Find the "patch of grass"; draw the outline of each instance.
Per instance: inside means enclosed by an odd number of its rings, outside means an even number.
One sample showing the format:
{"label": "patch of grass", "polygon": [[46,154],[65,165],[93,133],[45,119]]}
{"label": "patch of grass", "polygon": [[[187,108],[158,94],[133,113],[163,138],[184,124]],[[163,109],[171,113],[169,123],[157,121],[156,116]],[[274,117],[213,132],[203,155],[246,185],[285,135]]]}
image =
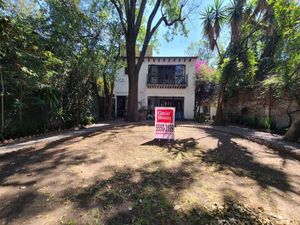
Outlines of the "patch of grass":
{"label": "patch of grass", "polygon": [[122,190],[118,191],[114,189],[110,189],[106,190],[102,190],[97,193],[94,198],[96,199],[93,199],[97,202],[100,202],[103,206],[105,208],[111,208],[115,205],[120,204],[125,202],[127,197],[125,193],[122,192]]}
{"label": "patch of grass", "polygon": [[97,208],[95,208],[91,210],[90,211],[89,213],[95,220],[93,224],[96,225],[101,225],[102,223],[101,224],[100,210]]}
{"label": "patch of grass", "polygon": [[[162,193],[158,192],[147,193],[142,193],[136,197],[142,200],[137,202],[136,202],[133,208],[134,216],[135,214],[136,219],[134,219],[133,224],[138,225],[165,224],[178,224],[179,219],[178,215],[174,212],[173,207],[171,203]],[[161,222],[164,221],[164,223]]]}
{"label": "patch of grass", "polygon": [[61,225],[77,225],[78,224],[76,220],[74,219],[68,219],[66,222],[62,221],[61,220]]}

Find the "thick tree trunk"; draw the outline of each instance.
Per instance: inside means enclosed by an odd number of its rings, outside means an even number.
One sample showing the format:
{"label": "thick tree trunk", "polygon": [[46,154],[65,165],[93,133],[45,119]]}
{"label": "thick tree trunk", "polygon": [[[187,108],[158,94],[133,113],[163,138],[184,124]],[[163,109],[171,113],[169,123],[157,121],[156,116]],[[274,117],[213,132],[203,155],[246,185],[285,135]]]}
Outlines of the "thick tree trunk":
{"label": "thick tree trunk", "polygon": [[23,100],[23,90],[22,85],[21,83],[20,92],[20,100],[19,115],[19,120],[21,127],[22,125],[22,114]]}
{"label": "thick tree trunk", "polygon": [[300,119],[299,119],[295,121],[294,121],[291,126],[288,130],[284,137],[284,140],[291,141],[298,141],[300,138]]}
{"label": "thick tree trunk", "polygon": [[91,76],[91,83],[93,91],[94,94],[97,100],[98,111],[97,120],[98,121],[104,116],[103,113],[104,111],[102,103],[100,93],[99,95],[99,90],[97,85],[97,81],[93,74]]}
{"label": "thick tree trunk", "polygon": [[4,138],[4,128],[5,124],[3,123],[5,123],[4,118],[4,85],[2,71],[2,67],[0,64],[0,69],[1,85],[1,90],[2,88],[1,93],[1,139],[3,142]]}
{"label": "thick tree trunk", "polygon": [[138,77],[139,69],[136,68],[136,60],[135,43],[134,38],[128,38],[127,37],[128,41],[126,44],[127,61],[128,73],[129,83],[129,87],[128,94],[129,92],[128,99],[127,116],[126,120],[131,122],[135,122],[138,121]]}
{"label": "thick tree trunk", "polygon": [[105,101],[104,106],[104,117],[107,119],[111,119],[111,112],[112,98],[111,100],[112,96],[110,95],[108,83],[107,79],[106,74],[103,74],[104,88]]}
{"label": "thick tree trunk", "polygon": [[134,122],[138,121],[138,79],[135,77],[129,77],[129,89],[128,104],[127,121]]}

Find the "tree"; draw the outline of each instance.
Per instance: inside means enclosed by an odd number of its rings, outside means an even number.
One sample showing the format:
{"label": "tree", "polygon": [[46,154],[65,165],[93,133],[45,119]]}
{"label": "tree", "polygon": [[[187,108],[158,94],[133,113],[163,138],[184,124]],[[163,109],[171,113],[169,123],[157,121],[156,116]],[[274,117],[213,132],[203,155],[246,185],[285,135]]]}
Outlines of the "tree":
{"label": "tree", "polygon": [[[222,6],[223,2],[220,0],[215,0],[213,6],[207,7],[205,10],[204,14],[202,14],[203,26],[203,31],[209,43],[210,50],[213,51],[216,47],[220,61],[220,64],[224,63],[223,62],[223,54],[221,54],[220,49],[218,43],[218,39],[220,34],[221,26],[225,19],[226,18],[225,11],[224,7]],[[219,124],[223,124],[223,119],[222,114],[224,95],[226,83],[226,79],[222,78],[219,92],[218,97],[217,111],[215,121]]]}
{"label": "tree", "polygon": [[[270,45],[270,41],[272,38],[267,43],[265,52],[272,53],[272,57],[268,56],[263,58],[262,68],[272,68],[271,73],[267,74],[267,78],[263,81],[265,86],[272,86],[276,97],[285,98],[289,102],[287,109],[287,114],[289,118],[289,125],[287,126],[288,130],[284,137],[285,140],[296,141],[300,139],[300,121],[295,115],[300,112],[300,68],[299,64],[300,56],[300,35],[299,22],[300,6],[296,2],[290,1],[279,0],[277,1],[271,1],[268,3],[272,4],[273,11],[272,12],[272,30],[275,30],[276,40],[276,45]],[[291,110],[289,108],[291,102],[295,102],[297,104],[298,108]],[[275,51],[271,49],[277,49]]]}
{"label": "tree", "polygon": [[[88,124],[92,119],[93,101],[94,93],[92,87],[94,76],[98,79],[106,80],[104,87],[95,82],[103,93],[106,86],[108,101],[111,106],[114,77],[115,71],[120,67],[117,58],[121,38],[119,21],[113,13],[113,6],[107,1],[94,0],[89,2],[77,0],[64,1],[52,0],[41,1],[7,0],[4,5],[0,0],[1,14],[0,22],[1,34],[0,63],[2,67],[1,72],[1,109],[2,115],[1,128],[4,128],[2,134],[5,138],[10,138],[38,133],[53,129]],[[112,107],[107,106],[107,111]],[[27,1],[26,7],[22,7]]]}
{"label": "tree", "polygon": [[[182,11],[188,0],[183,1],[179,0],[167,1],[169,0],[154,0],[156,1],[143,0],[139,1],[135,0],[111,0],[118,14],[125,38],[126,46],[126,58],[128,71],[129,85],[128,107],[127,118],[128,121],[138,121],[138,86],[139,72],[148,46],[154,34],[162,23],[169,27],[179,30],[184,30],[183,21],[184,23],[185,18]],[[142,46],[140,54],[138,55],[135,48],[140,31],[143,17],[146,13],[146,6],[147,8],[152,4],[152,8],[148,16],[146,23],[146,30],[144,38],[142,42]]]}
{"label": "tree", "polygon": [[208,62],[201,60],[197,60],[196,63],[195,67],[196,71],[195,92],[195,117],[196,121],[200,122],[204,122],[206,120],[205,116],[203,112],[201,112],[201,107],[209,105],[212,101],[214,96],[215,90],[215,82],[213,78],[213,77],[218,75],[215,70],[206,63]]}
{"label": "tree", "polygon": [[[210,44],[211,50],[217,49],[220,60],[221,79],[219,91],[217,112],[215,122],[218,124],[224,124],[223,112],[223,108],[226,89],[232,84],[233,88],[253,82],[256,75],[257,67],[257,61],[260,60],[259,55],[262,58],[274,56],[273,49],[267,43],[274,34],[275,32],[273,20],[273,8],[272,4],[268,4],[265,0],[258,0],[255,4],[251,3],[246,4],[246,0],[234,0],[226,7],[222,7],[222,1],[218,0],[215,0],[214,4],[206,9],[205,13],[202,17],[203,21],[203,31]],[[220,33],[221,26],[223,22],[227,22],[230,27],[231,35],[230,41],[224,53],[220,52],[217,41]],[[268,73],[272,70],[271,66],[265,67],[265,63],[260,63],[258,68],[264,68],[264,73]],[[262,43],[261,47],[256,43]]]}
{"label": "tree", "polygon": [[[221,53],[219,70],[221,74],[221,87],[219,92],[218,109],[216,118],[218,123],[224,121],[222,110],[225,94],[232,93],[246,87],[263,86],[265,92],[269,94],[269,98],[278,97],[287,99],[290,102],[297,102],[299,109],[289,111],[290,103],[287,109],[287,114],[290,119],[290,129],[287,133],[285,138],[291,140],[295,140],[299,138],[299,121],[292,118],[292,114],[300,111],[300,89],[299,61],[300,57],[299,50],[300,43],[299,18],[300,9],[299,4],[295,1],[277,0],[260,0],[256,1],[234,0],[229,6],[224,9],[225,21],[230,27],[231,38],[225,52]],[[210,44],[212,50],[216,47],[219,25],[215,26],[216,22],[221,21],[216,18],[218,10],[220,1],[215,1],[215,4],[207,9],[203,17],[203,24],[204,32]],[[269,107],[269,119],[271,122],[271,107]]]}

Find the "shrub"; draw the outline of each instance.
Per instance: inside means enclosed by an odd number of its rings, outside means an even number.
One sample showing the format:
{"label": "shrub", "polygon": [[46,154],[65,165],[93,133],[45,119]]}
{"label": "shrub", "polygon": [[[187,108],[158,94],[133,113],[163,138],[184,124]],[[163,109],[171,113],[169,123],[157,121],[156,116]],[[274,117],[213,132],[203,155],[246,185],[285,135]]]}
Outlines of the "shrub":
{"label": "shrub", "polygon": [[246,126],[251,128],[255,128],[255,122],[254,118],[245,118],[245,124]]}
{"label": "shrub", "polygon": [[263,120],[263,128],[265,129],[272,130],[276,130],[276,121],[271,119],[268,117],[264,117]]}
{"label": "shrub", "polygon": [[197,121],[195,122],[202,123],[206,121],[206,119],[203,113],[197,112],[195,119]]}
{"label": "shrub", "polygon": [[91,116],[87,116],[84,121],[84,125],[90,125],[94,123],[95,121],[94,117],[90,115]]}
{"label": "shrub", "polygon": [[254,116],[254,122],[253,120],[254,124],[254,128],[259,128],[260,120],[259,122],[259,117],[258,116]]}

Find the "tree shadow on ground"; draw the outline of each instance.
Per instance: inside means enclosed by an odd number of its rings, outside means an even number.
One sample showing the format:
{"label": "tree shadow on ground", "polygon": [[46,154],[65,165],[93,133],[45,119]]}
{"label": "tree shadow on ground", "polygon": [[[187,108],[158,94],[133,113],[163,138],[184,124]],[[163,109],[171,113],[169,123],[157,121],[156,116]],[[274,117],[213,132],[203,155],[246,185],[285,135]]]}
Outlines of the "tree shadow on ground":
{"label": "tree shadow on ground", "polygon": [[270,166],[257,161],[252,153],[245,147],[240,145],[234,141],[233,141],[231,136],[229,135],[207,130],[206,132],[212,136],[218,139],[218,144],[217,148],[202,152],[201,160],[207,164],[216,166],[219,171],[226,169],[231,170],[235,175],[243,177],[248,177],[256,181],[262,188],[273,187],[285,192],[292,192],[299,195],[299,192],[295,190],[290,184],[287,176],[284,172],[279,169]]}
{"label": "tree shadow on ground", "polygon": [[150,141],[143,143],[142,146],[156,146],[160,147],[165,148],[167,149],[169,153],[173,154],[175,156],[180,156],[178,155],[184,156],[188,153],[191,152],[195,152],[195,151],[197,148],[197,140],[201,139],[190,138],[186,138],[184,139],[167,140],[161,139],[154,139]]}
{"label": "tree shadow on ground", "polygon": [[[9,224],[16,219],[22,214],[23,218],[30,218],[43,212],[49,210],[49,207],[35,207],[31,211],[31,204],[34,205],[36,201],[38,205],[47,204],[46,199],[50,197],[38,191],[41,184],[46,185],[52,185],[48,182],[55,182],[55,175],[59,176],[63,172],[67,177],[73,175],[66,171],[69,167],[79,165],[83,163],[89,165],[102,162],[106,159],[106,155],[102,154],[94,158],[89,158],[90,152],[94,150],[90,148],[86,151],[71,151],[67,146],[78,142],[85,138],[108,132],[108,138],[113,133],[117,132],[119,128],[113,128],[95,132],[63,138],[59,140],[47,143],[42,147],[31,148],[17,153],[10,154],[0,157],[0,187],[16,188],[18,195],[10,194],[0,196],[0,224],[2,220],[4,224]],[[26,210],[26,215],[23,214]]]}
{"label": "tree shadow on ground", "polygon": [[[138,168],[126,167],[106,167],[107,171],[113,173],[109,179],[97,178],[95,183],[85,188],[75,188],[61,193],[57,202],[51,203],[47,202],[48,195],[39,192],[34,185],[44,180],[44,176],[50,176],[55,177],[55,173],[63,172],[69,166],[83,163],[101,163],[105,158],[104,154],[93,160],[88,159],[88,151],[73,154],[60,144],[77,143],[76,137],[70,138],[50,143],[37,151],[30,151],[5,157],[0,162],[1,173],[0,178],[0,186],[13,186],[28,185],[21,180],[8,180],[16,174],[24,175],[33,174],[26,190],[18,196],[7,196],[1,198],[0,213],[0,220],[5,224],[10,224],[21,216],[30,219],[44,212],[54,210],[65,201],[70,201],[74,206],[73,214],[69,214],[66,219],[75,220],[80,224],[96,224],[100,219],[105,224],[179,224],[220,224],[218,220],[227,217],[228,212],[232,212],[236,222],[222,224],[248,224],[244,221],[254,221],[260,216],[254,212],[241,209],[233,206],[240,203],[233,199],[231,204],[227,203],[223,208],[216,207],[212,210],[198,206],[192,206],[188,208],[176,208],[175,202],[179,199],[180,191],[188,189],[194,182],[194,175],[197,171],[197,166],[191,161],[184,162],[177,167],[166,168],[161,161],[151,163]],[[203,156],[206,163],[214,163],[230,167],[239,175],[241,170],[253,173],[252,178],[263,182],[262,178],[258,178],[254,167],[258,165],[260,170],[266,166],[257,163],[248,151],[239,146],[232,152],[238,155],[241,154],[241,161],[234,164],[226,163],[214,158],[213,150]],[[195,151],[197,139],[183,141],[176,147],[178,151]],[[222,154],[222,150],[226,143],[230,148],[235,147],[230,139],[223,141],[215,151],[217,155]],[[98,213],[92,216],[82,216],[83,212],[95,209]],[[280,173],[274,172],[271,177],[278,175],[284,177],[283,184],[288,184],[287,178]],[[263,173],[273,172],[272,168],[263,171]],[[119,128],[105,130],[112,133]],[[275,186],[272,182],[267,182],[266,185]],[[99,134],[89,133],[86,137]],[[250,167],[245,161],[250,160]],[[292,186],[287,186],[289,191]],[[216,135],[211,132],[211,136]],[[262,224],[254,222],[252,224]]]}
{"label": "tree shadow on ground", "polygon": [[[10,197],[7,197],[1,198],[1,204],[5,204],[5,207],[1,208],[0,215],[0,221],[2,221],[2,224],[10,224],[12,223],[14,219],[19,218],[21,214],[23,219],[31,218],[35,215],[39,215],[38,214],[51,209],[50,205],[46,205],[45,207],[36,207],[41,205],[41,202],[46,202],[49,197],[41,193],[39,193],[35,190],[31,189],[29,190],[25,190],[27,191],[21,193],[15,198],[11,200],[12,199],[6,199]],[[6,204],[5,203],[9,201],[9,202],[10,203]],[[34,207],[31,206],[36,206]]]}
{"label": "tree shadow on ground", "polygon": [[[104,142],[114,135],[118,135],[121,129],[143,126],[145,124],[124,124],[119,126],[108,127],[93,128],[84,133],[76,133],[70,137],[65,137],[59,140],[48,142],[41,147],[37,146],[15,153],[7,154],[0,157],[0,187],[9,188],[15,188],[17,195],[13,193],[0,196],[0,223],[6,224],[10,224],[22,215],[22,218],[31,218],[44,212],[50,210],[54,210],[56,206],[49,204],[46,200],[50,197],[46,194],[40,193],[38,189],[43,185],[55,185],[55,177],[63,173],[69,178],[76,179],[67,169],[71,166],[83,164],[89,165],[103,162],[106,158],[106,154],[102,154],[94,158],[89,158],[89,154],[94,151],[94,146],[84,151],[72,151],[67,146],[79,142],[86,138],[90,138],[96,135],[103,134],[107,134],[107,138],[102,140]],[[58,187],[63,189],[65,187]]]}
{"label": "tree shadow on ground", "polygon": [[[83,134],[63,138],[59,140],[53,141],[46,143],[43,147],[39,148],[32,147],[27,149],[23,151],[10,153],[0,157],[0,185],[4,185],[6,179],[16,174],[27,174],[31,172],[37,172],[37,173],[49,171],[61,165],[65,165],[66,166],[79,164],[87,160],[87,156],[89,152],[82,152],[77,154],[71,155],[67,148],[60,146],[67,144],[67,145],[76,143],[82,141],[82,139],[89,138],[101,134],[107,134],[107,138],[102,141],[102,143],[107,141],[114,135],[118,135],[121,129],[128,128],[132,128],[140,126],[144,126],[144,124],[135,124],[131,125],[125,124],[120,126],[105,128],[104,126],[103,128],[91,129],[91,131]],[[33,165],[39,165],[40,169],[33,170],[27,169]],[[51,160],[51,165],[46,166],[42,166],[41,163]],[[52,149],[57,148],[56,151]]]}
{"label": "tree shadow on ground", "polygon": [[106,169],[116,171],[110,179],[100,181],[77,193],[78,194],[68,196],[74,203],[76,208],[87,210],[101,212],[94,218],[74,215],[69,215],[65,219],[65,223],[71,219],[79,224],[94,223],[90,220],[100,221],[106,225],[132,224],[139,225],[150,225],[154,224],[158,225],[201,224],[264,224],[260,215],[231,198],[224,196],[225,205],[221,206],[216,205],[212,208],[199,207],[201,205],[191,205],[187,208],[174,204],[178,199],[181,191],[189,188],[194,181],[193,177],[195,166],[191,166],[191,162],[186,162],[175,168],[165,168],[162,163],[159,161],[145,165],[143,168],[134,169],[130,168],[108,168]]}

